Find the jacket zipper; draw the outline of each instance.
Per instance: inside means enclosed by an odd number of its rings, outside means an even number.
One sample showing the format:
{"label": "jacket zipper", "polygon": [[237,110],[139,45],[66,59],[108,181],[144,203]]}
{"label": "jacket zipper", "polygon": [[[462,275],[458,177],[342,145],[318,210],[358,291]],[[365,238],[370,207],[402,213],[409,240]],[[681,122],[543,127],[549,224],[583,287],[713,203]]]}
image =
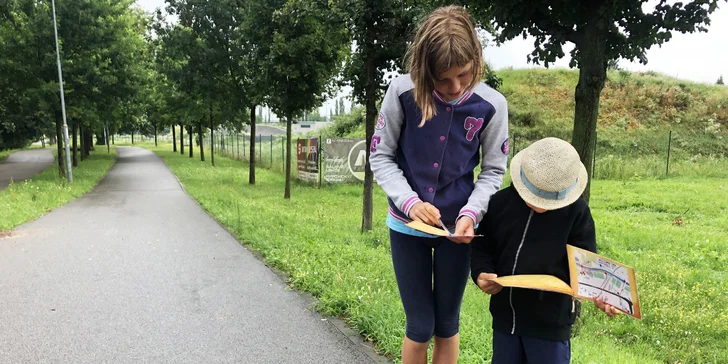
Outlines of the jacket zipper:
{"label": "jacket zipper", "polygon": [[[515,275],[516,268],[518,260],[519,255],[525,239],[530,223],[532,217],[534,212],[533,210],[530,210],[529,216],[527,222],[519,247],[518,247],[514,263],[512,270],[512,275]],[[512,296],[513,288],[508,288],[510,289],[509,296],[509,300],[512,312],[513,317],[513,321],[511,333],[512,335],[515,333],[516,321],[516,313],[513,305]]]}

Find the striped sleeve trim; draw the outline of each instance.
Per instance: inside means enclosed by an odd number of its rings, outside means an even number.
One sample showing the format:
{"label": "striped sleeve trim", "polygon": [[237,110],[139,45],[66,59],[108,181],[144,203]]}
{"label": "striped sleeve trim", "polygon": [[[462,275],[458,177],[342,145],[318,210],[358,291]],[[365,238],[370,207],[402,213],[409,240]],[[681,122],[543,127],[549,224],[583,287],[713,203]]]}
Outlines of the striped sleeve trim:
{"label": "striped sleeve trim", "polygon": [[478,223],[477,214],[475,211],[468,209],[464,209],[460,211],[459,216],[467,216],[471,218],[476,225]]}
{"label": "striped sleeve trim", "polygon": [[401,218],[403,217],[398,216],[398,215],[390,206],[389,208],[389,215],[393,218],[405,224],[406,224],[412,221],[412,220]]}
{"label": "striped sleeve trim", "polygon": [[402,206],[402,207],[401,211],[407,216],[409,216],[409,213],[411,209],[417,202],[421,202],[421,201],[418,196],[412,196],[406,200]]}

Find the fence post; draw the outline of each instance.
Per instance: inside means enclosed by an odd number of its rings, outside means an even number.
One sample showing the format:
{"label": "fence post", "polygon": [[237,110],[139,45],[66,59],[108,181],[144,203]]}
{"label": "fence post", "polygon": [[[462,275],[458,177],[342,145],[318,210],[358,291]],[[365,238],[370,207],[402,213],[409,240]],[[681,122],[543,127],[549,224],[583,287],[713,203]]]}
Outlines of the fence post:
{"label": "fence post", "polygon": [[244,133],[242,137],[243,145],[243,157],[247,156],[246,155],[246,146],[245,142]]}
{"label": "fence post", "polygon": [[258,147],[259,163],[263,164],[262,163],[262,145],[261,147],[262,141],[262,134],[263,133],[259,134],[259,139],[255,141],[257,142],[259,149]]}
{"label": "fence post", "polygon": [[273,155],[273,144],[274,136],[272,135],[270,135],[270,168],[272,169],[273,158],[272,153]]}
{"label": "fence post", "polygon": [[672,132],[670,129],[669,133],[668,144],[667,155],[666,172],[666,176],[668,176],[669,172],[670,153],[671,149],[671,136]]}
{"label": "fence post", "polygon": [[321,188],[322,184],[323,171],[322,168],[322,162],[323,150],[322,135],[319,136],[318,145],[318,159],[317,161],[318,165],[319,179],[319,189]]}

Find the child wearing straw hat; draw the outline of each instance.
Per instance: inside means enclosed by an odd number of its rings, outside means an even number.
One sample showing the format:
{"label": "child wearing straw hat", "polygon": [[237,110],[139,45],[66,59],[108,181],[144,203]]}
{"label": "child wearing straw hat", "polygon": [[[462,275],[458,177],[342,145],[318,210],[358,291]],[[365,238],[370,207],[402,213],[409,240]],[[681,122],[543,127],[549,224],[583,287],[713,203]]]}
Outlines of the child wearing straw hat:
{"label": "child wearing straw hat", "polygon": [[[546,138],[536,142],[516,155],[511,161],[510,170],[512,185],[496,193],[490,198],[488,210],[476,232],[484,237],[474,239],[471,260],[471,277],[480,289],[491,296],[490,309],[493,319],[493,364],[512,363],[569,363],[571,327],[576,317],[578,301],[567,295],[552,292],[515,288],[505,290],[491,279],[501,276],[521,274],[546,274],[555,276],[565,282],[570,283],[566,247],[567,243],[596,253],[595,228],[589,207],[581,196],[588,182],[587,172],[576,151],[569,143],[557,138]],[[611,317],[618,311],[601,301],[595,301],[596,305]]]}

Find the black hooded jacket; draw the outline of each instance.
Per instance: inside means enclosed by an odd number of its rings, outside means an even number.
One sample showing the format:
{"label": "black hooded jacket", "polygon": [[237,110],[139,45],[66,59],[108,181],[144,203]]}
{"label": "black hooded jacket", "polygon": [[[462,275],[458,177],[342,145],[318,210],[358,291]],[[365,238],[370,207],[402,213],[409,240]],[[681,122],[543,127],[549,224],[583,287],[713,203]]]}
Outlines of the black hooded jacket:
{"label": "black hooded jacket", "polygon": [[[570,285],[570,280],[566,244],[596,252],[595,231],[594,223],[587,203],[581,198],[570,205],[560,209],[537,213],[527,206],[514,187],[510,186],[494,194],[490,200],[488,210],[476,232],[485,236],[476,238],[472,242],[471,276],[475,283],[480,273],[494,273],[500,276],[527,274],[545,274],[555,276]],[[570,296],[558,293],[518,288],[506,287],[491,297],[490,310],[493,317],[493,329],[505,333],[542,339],[562,341],[570,338],[571,328],[576,316],[576,303]]]}

